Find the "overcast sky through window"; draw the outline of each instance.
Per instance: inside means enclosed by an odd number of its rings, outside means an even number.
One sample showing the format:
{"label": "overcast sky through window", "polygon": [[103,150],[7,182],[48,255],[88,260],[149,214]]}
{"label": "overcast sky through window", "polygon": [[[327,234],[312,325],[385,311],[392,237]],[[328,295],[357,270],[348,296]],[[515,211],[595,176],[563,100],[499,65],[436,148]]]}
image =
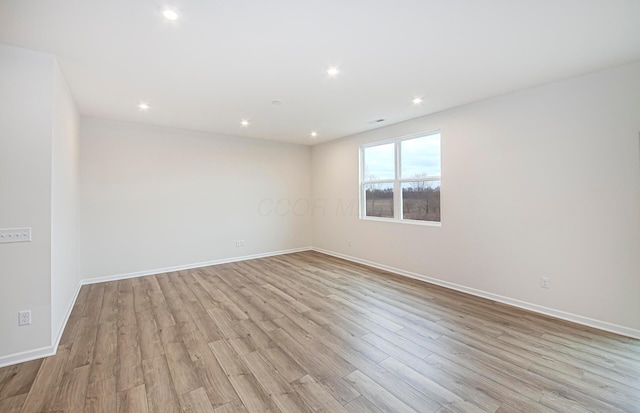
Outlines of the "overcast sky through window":
{"label": "overcast sky through window", "polygon": [[[417,138],[401,141],[401,152],[402,156],[401,165],[401,178],[412,178],[418,176],[440,176],[441,172],[440,151],[440,134],[438,133]],[[381,179],[394,179],[395,172],[394,149],[394,143],[389,143],[365,148],[364,152],[365,172],[364,180]]]}

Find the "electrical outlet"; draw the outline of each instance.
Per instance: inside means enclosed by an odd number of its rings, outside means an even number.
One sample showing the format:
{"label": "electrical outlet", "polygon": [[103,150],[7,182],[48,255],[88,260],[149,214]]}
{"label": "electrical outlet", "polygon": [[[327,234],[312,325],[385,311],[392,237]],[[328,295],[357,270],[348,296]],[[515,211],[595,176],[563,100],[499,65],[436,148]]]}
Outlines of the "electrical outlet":
{"label": "electrical outlet", "polygon": [[550,283],[549,278],[545,277],[541,277],[540,280],[540,282],[541,288],[548,289],[550,288]]}
{"label": "electrical outlet", "polygon": [[8,243],[27,242],[31,242],[31,227],[26,227],[24,228],[14,228],[0,229],[0,243]]}
{"label": "electrical outlet", "polygon": [[20,311],[18,314],[19,318],[18,319],[18,325],[21,326],[30,325],[31,323],[31,310],[28,310],[24,311]]}
{"label": "electrical outlet", "polygon": [[245,240],[237,240],[236,243],[236,247],[244,247],[245,245]]}

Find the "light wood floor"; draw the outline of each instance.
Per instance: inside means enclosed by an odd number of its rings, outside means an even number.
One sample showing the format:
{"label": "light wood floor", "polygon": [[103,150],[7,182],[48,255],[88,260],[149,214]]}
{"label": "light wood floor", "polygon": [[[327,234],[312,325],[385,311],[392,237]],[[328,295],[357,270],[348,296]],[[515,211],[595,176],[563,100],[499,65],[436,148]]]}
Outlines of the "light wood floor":
{"label": "light wood floor", "polygon": [[564,322],[311,252],[293,254],[82,287],[56,356],[0,369],[0,412],[245,412],[549,412],[640,412],[640,341]]}

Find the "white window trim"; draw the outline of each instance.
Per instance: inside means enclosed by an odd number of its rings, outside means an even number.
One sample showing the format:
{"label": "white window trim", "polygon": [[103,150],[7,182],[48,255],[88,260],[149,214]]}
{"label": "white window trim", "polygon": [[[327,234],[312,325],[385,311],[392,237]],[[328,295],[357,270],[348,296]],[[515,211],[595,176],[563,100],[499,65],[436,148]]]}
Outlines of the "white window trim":
{"label": "white window trim", "polygon": [[[400,146],[403,141],[436,134],[441,134],[441,130],[433,130],[431,131],[423,132],[361,145],[359,151],[359,219],[363,220],[424,226],[437,227],[442,227],[442,209],[440,222],[405,219],[402,218],[402,193],[401,189],[402,183],[411,182],[436,181],[440,181],[442,186],[442,173],[438,176],[421,178],[407,178],[401,179],[401,155]],[[395,167],[395,175],[393,179],[370,180],[364,181],[365,171],[364,152],[366,148],[388,144],[394,143]],[[366,206],[364,185],[379,183],[393,184],[394,200],[394,217],[390,218],[384,217],[372,217],[366,215]],[[442,149],[440,140],[440,156],[442,159]]]}

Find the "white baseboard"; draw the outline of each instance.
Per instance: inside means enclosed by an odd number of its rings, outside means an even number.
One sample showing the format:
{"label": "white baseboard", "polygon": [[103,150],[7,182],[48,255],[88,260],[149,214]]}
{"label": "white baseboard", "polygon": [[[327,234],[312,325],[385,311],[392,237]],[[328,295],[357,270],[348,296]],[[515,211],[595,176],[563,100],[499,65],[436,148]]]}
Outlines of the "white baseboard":
{"label": "white baseboard", "polygon": [[59,344],[66,326],[72,311],[74,307],[79,293],[82,285],[81,281],[77,286],[72,299],[69,304],[65,314],[64,320],[60,328],[55,337],[53,342],[54,346],[53,348],[57,350]]}
{"label": "white baseboard", "polygon": [[54,355],[55,355],[56,351],[56,347],[52,346],[49,346],[36,349],[0,357],[0,368],[33,360]]}
{"label": "white baseboard", "polygon": [[412,272],[347,255],[314,247],[311,250],[321,253],[394,273],[400,275],[455,290],[527,310],[565,320],[606,331],[637,339],[640,339],[640,330],[635,329],[566,312],[530,303],[506,297],[480,290],[449,282]]}
{"label": "white baseboard", "polygon": [[182,265],[155,269],[142,271],[91,278],[81,280],[81,284],[85,285],[125,279],[165,273],[210,266],[249,260],[268,257],[293,253],[312,250],[312,247],[303,247],[300,248],[276,251],[221,259],[203,262]]}
{"label": "white baseboard", "polygon": [[53,345],[0,357],[0,368],[41,358],[55,355],[63,333],[78,296],[81,286],[109,281],[119,280],[157,274],[248,260],[312,250],[321,253],[394,273],[400,275],[502,303],[534,312],[542,314],[630,337],[640,339],[640,330],[630,328],[598,320],[502,296],[423,275],[351,256],[315,247],[298,248],[230,258],[163,268],[81,280],[74,294],[73,299],[68,308],[62,325]]}

